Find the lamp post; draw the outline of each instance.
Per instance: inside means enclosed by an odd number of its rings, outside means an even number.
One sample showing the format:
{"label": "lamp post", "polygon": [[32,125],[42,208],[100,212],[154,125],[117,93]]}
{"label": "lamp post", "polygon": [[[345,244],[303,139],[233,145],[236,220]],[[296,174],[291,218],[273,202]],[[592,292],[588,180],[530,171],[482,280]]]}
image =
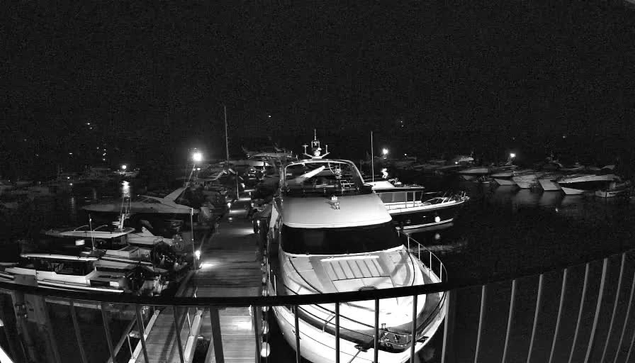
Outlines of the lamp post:
{"label": "lamp post", "polygon": [[194,172],[196,168],[197,163],[200,163],[203,159],[203,154],[199,151],[195,149],[195,150],[192,154],[192,156],[193,166],[187,181],[187,185],[185,186],[189,186],[190,183]]}

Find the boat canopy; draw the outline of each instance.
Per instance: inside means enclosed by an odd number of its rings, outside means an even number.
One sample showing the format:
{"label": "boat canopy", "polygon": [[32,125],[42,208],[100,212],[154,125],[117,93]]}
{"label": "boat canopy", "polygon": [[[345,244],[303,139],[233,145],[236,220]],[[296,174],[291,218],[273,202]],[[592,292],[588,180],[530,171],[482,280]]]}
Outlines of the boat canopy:
{"label": "boat canopy", "polygon": [[382,202],[375,193],[368,194],[348,195],[341,197],[335,195],[329,196],[299,197],[282,197],[283,213],[283,224],[297,228],[334,228],[373,225],[392,221],[391,217]]}

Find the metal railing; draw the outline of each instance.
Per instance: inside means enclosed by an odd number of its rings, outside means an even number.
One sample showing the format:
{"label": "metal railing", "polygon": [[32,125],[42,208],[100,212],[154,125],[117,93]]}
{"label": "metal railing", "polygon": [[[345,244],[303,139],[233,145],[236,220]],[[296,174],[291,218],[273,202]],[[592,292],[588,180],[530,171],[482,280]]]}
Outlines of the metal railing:
{"label": "metal railing", "polygon": [[[421,295],[445,293],[445,319],[442,327],[427,343],[440,362],[579,362],[630,362],[635,341],[634,316],[632,309],[635,286],[635,253],[629,251],[594,261],[545,272],[496,281],[447,281],[447,273],[437,259],[410,241],[409,249],[414,250],[431,270],[438,270],[443,282],[409,287],[314,295],[239,297],[141,297],[120,295],[96,294],[47,289],[0,282],[0,301],[2,308],[2,349],[15,362],[86,362],[127,361],[131,358],[122,347],[128,344],[131,351],[135,339],[140,347],[137,362],[164,361],[166,355],[180,362],[192,362],[196,354],[191,349],[188,353],[180,337],[184,325],[193,324],[186,311],[197,312],[201,328],[199,334],[208,334],[211,343],[203,361],[223,362],[233,354],[220,322],[230,318],[226,311],[236,307],[248,307],[253,342],[243,348],[253,354],[255,362],[279,348],[265,343],[263,337],[271,333],[272,313],[272,307],[287,307],[298,313],[300,305],[333,304],[336,348],[344,343],[339,333],[341,304],[359,301],[374,301],[374,325],[373,347],[377,347],[380,334],[379,307],[383,300],[409,296],[415,301]],[[171,336],[168,347],[149,346],[147,341],[151,318],[157,312],[175,312],[169,326],[158,327],[156,322],[152,333],[164,333]],[[297,350],[290,356],[291,361],[301,359],[304,342],[300,340],[300,314],[295,313]],[[409,361],[415,361],[415,348],[411,345]],[[334,354],[332,362],[344,361],[339,354]],[[156,356],[157,349],[165,351],[160,359]],[[138,335],[128,333],[132,330],[138,331]]]}

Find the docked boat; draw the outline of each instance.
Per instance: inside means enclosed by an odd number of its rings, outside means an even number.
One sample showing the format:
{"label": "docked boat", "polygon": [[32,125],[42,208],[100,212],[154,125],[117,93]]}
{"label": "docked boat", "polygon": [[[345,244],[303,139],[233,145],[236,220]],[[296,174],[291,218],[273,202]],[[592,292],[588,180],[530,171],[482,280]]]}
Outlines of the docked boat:
{"label": "docked boat", "polygon": [[560,191],[561,189],[560,185],[556,181],[564,175],[559,172],[549,172],[542,175],[537,179],[541,187],[545,191]]}
{"label": "docked boat", "polygon": [[598,190],[606,189],[613,182],[621,182],[621,180],[616,174],[575,174],[560,178],[556,181],[560,186],[565,194],[570,195],[579,195],[589,193],[593,193]]}
{"label": "docked boat", "polygon": [[123,208],[127,208],[129,215],[161,215],[170,216],[187,220],[191,214],[197,215],[201,214],[207,217],[211,215],[213,207],[211,202],[206,205],[205,197],[201,191],[200,196],[195,195],[189,188],[182,187],[175,190],[164,197],[145,195],[134,196],[130,198],[126,197],[110,200],[103,201],[93,204],[87,205],[81,208],[89,212],[108,214],[120,214]]}
{"label": "docked boat", "polygon": [[[390,215],[381,200],[363,180],[359,171],[353,162],[346,160],[323,159],[318,141],[314,139],[312,159],[293,162],[285,166],[281,174],[280,193],[274,200],[269,223],[267,263],[268,273],[267,292],[272,295],[320,294],[412,286],[441,282],[446,275],[441,262],[426,249],[426,257],[419,259],[406,247],[415,242],[404,234],[399,235],[392,223]],[[298,317],[298,333],[301,344],[300,355],[313,363],[332,362],[336,357],[336,337],[339,336],[340,358],[342,362],[371,362],[374,355],[374,301],[359,301],[339,304],[339,335],[336,333],[335,304],[306,305],[295,308],[284,306],[273,307],[274,315],[287,342],[296,350],[295,318]],[[445,293],[438,293],[419,296],[415,307],[411,296],[383,301],[378,313],[380,331],[378,356],[380,362],[404,362],[410,355],[410,346],[413,341],[415,351],[422,349],[439,327],[445,316]],[[416,332],[412,337],[413,310],[416,310]],[[433,257],[436,269],[423,263]]]}
{"label": "docked boat", "polygon": [[631,193],[632,185],[630,181],[626,181],[622,182],[611,182],[607,188],[598,190],[595,191],[595,196],[602,198],[609,198],[627,196]]}
{"label": "docked boat", "polygon": [[450,226],[459,213],[460,209],[469,199],[465,192],[426,193],[424,186],[412,185],[403,185],[394,181],[384,180],[369,183],[380,198],[390,214],[395,225],[409,231],[442,226]]}
{"label": "docked boat", "polygon": [[99,251],[82,252],[78,254],[63,253],[24,253],[20,255],[20,261],[15,263],[0,263],[0,281],[6,281],[18,284],[76,291],[120,294],[127,293],[142,295],[152,295],[161,291],[161,278],[148,268],[134,263],[114,262],[101,259],[103,252]]}
{"label": "docked boat", "polygon": [[538,180],[543,173],[530,169],[525,170],[516,172],[512,178],[515,184],[522,189],[528,189],[539,185]]}
{"label": "docked boat", "polygon": [[474,180],[487,175],[490,174],[490,168],[485,166],[472,166],[474,167],[469,167],[465,169],[461,170],[460,169],[457,173],[465,180]]}

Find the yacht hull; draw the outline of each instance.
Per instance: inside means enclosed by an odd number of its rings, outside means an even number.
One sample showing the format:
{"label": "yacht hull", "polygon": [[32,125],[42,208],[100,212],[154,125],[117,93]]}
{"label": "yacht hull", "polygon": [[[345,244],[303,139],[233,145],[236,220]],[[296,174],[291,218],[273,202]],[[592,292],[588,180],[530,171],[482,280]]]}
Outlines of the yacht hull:
{"label": "yacht hull", "polygon": [[449,203],[445,205],[433,206],[429,208],[431,206],[424,206],[400,209],[388,209],[395,225],[405,230],[422,229],[437,226],[451,224],[458,214],[464,202],[459,202],[457,203]]}
{"label": "yacht hull", "polygon": [[[300,353],[302,357],[313,363],[331,363],[336,361],[335,340],[335,336],[306,322],[302,319],[298,319],[298,324],[300,335]],[[284,307],[273,307],[273,311],[277,322],[286,341],[293,349],[297,351],[296,343],[294,314],[288,309]],[[374,362],[374,348],[363,351],[356,348],[357,343],[352,342],[345,339],[340,339],[340,362],[365,362],[369,363]],[[410,349],[406,349],[405,351],[394,353],[381,350],[378,353],[378,361],[389,363],[395,362],[396,363],[408,362],[410,359]],[[434,332],[438,329],[445,315],[442,315],[429,325],[429,331]],[[419,351],[427,344],[430,339],[426,339],[415,344],[415,354]]]}
{"label": "yacht hull", "polygon": [[579,189],[561,186],[561,190],[567,195],[581,195],[585,193],[586,191],[583,189]]}

